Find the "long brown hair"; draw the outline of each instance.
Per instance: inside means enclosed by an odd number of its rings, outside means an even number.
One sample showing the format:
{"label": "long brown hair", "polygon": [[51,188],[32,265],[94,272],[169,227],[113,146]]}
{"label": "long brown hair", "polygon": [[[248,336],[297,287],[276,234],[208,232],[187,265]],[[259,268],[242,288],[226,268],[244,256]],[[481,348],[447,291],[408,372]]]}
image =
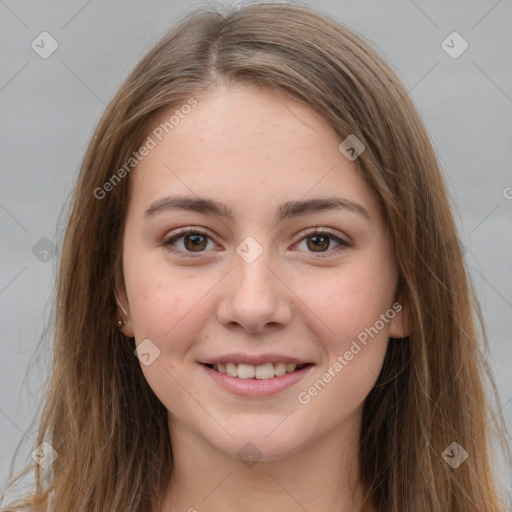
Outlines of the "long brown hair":
{"label": "long brown hair", "polygon": [[[366,492],[365,506],[380,512],[500,512],[504,509],[492,468],[492,440],[495,433],[508,450],[502,413],[492,414],[484,379],[491,383],[492,396],[500,402],[485,355],[487,343],[480,311],[467,275],[444,182],[428,134],[404,86],[371,45],[342,24],[304,7],[273,3],[251,5],[225,12],[201,9],[188,16],[162,38],[137,65],[108,106],[92,138],[82,164],[70,206],[70,215],[62,245],[56,294],[53,360],[36,442],[48,442],[59,456],[47,470],[34,463],[19,474],[35,473],[35,492],[16,504],[43,511],[51,493],[52,512],[139,512],[159,509],[173,476],[172,449],[167,424],[167,411],[147,385],[134,352],[134,340],[127,339],[118,331],[114,290],[116,276],[122,275],[121,242],[129,194],[129,175],[117,181],[104,193],[97,193],[142,145],[156,117],[166,110],[186,103],[219,83],[246,83],[289,95],[312,108],[329,122],[341,141],[352,133],[367,146],[355,163],[380,200],[393,238],[399,274],[399,296],[409,315],[413,334],[402,340],[391,339],[380,376],[365,402],[360,443],[361,478]],[[468,453],[468,459],[454,470],[442,454],[454,441]],[[12,503],[4,511],[20,510]]]}

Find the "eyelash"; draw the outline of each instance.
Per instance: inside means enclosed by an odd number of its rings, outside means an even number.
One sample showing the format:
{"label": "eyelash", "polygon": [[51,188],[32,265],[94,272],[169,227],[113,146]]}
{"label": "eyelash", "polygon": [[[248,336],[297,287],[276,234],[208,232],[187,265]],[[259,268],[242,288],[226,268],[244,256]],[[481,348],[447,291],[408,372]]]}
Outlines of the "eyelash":
{"label": "eyelash", "polygon": [[[163,240],[161,245],[171,252],[178,254],[185,257],[197,257],[203,254],[206,251],[202,251],[195,253],[178,250],[172,247],[172,243],[185,236],[193,234],[200,235],[210,239],[212,238],[206,233],[194,228],[180,228],[177,233]],[[319,252],[317,253],[310,251],[312,254],[316,254],[318,257],[323,258],[328,257],[337,252],[351,245],[349,243],[341,239],[328,230],[324,229],[317,229],[307,233],[298,241],[300,242],[310,237],[327,235],[332,239],[339,244],[336,248],[323,252]]]}

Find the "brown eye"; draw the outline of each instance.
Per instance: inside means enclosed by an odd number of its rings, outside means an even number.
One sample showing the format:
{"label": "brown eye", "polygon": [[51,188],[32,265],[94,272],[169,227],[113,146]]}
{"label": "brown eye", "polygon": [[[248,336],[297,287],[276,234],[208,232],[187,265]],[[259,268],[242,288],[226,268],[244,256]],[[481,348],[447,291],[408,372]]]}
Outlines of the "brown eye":
{"label": "brown eye", "polygon": [[[299,242],[299,249],[311,253],[315,253],[320,257],[327,257],[332,255],[345,248],[350,246],[350,244],[327,230],[317,230],[308,234]],[[301,248],[300,244],[305,242],[305,248]],[[334,241],[334,247],[330,247]]]}
{"label": "brown eye", "polygon": [[206,247],[207,243],[206,239],[203,235],[195,234],[184,235],[184,245],[187,250],[194,251],[201,251]]}
{"label": "brown eye", "polygon": [[[320,252],[324,251],[329,248],[330,241],[330,237],[325,235],[314,235],[316,236],[311,236],[307,238],[308,242],[307,242],[308,249],[310,249],[314,252]],[[308,243],[311,241],[313,243]]]}
{"label": "brown eye", "polygon": [[[182,229],[178,233],[167,238],[161,243],[172,252],[178,253],[185,256],[189,256],[194,254],[200,254],[207,249],[208,243],[211,239],[207,234],[193,229]],[[181,242],[181,246],[179,246],[179,242]]]}

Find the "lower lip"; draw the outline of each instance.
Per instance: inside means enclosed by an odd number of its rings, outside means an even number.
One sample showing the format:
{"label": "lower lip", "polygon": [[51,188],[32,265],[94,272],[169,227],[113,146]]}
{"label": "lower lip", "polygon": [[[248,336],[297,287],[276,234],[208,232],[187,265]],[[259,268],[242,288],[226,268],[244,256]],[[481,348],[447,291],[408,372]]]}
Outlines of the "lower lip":
{"label": "lower lip", "polygon": [[299,370],[269,379],[245,379],[231,376],[224,374],[212,369],[204,364],[201,365],[207,373],[218,385],[234,394],[242,396],[266,396],[271,395],[288,388],[302,379],[311,369],[314,365],[309,365]]}

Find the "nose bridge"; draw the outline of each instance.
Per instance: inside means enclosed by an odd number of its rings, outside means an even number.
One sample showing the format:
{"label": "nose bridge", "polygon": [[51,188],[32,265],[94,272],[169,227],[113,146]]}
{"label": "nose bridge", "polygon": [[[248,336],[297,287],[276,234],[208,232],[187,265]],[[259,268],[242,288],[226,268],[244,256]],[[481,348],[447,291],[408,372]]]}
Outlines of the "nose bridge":
{"label": "nose bridge", "polygon": [[269,300],[275,297],[274,283],[272,281],[272,277],[276,278],[269,268],[272,264],[272,256],[270,248],[268,246],[264,248],[254,237],[249,236],[238,245],[233,260],[234,270],[233,268],[234,291],[240,299],[245,298],[249,299],[253,295],[259,296],[260,300]]}
{"label": "nose bridge", "polygon": [[291,306],[288,299],[285,288],[276,277],[271,269],[276,266],[270,248],[264,247],[253,237],[247,237],[236,247],[236,254],[233,254],[233,266],[222,293],[221,304],[218,311],[220,321],[225,324],[234,323],[240,324],[246,329],[254,332],[264,328],[268,324],[283,324],[289,321],[291,314]]}

